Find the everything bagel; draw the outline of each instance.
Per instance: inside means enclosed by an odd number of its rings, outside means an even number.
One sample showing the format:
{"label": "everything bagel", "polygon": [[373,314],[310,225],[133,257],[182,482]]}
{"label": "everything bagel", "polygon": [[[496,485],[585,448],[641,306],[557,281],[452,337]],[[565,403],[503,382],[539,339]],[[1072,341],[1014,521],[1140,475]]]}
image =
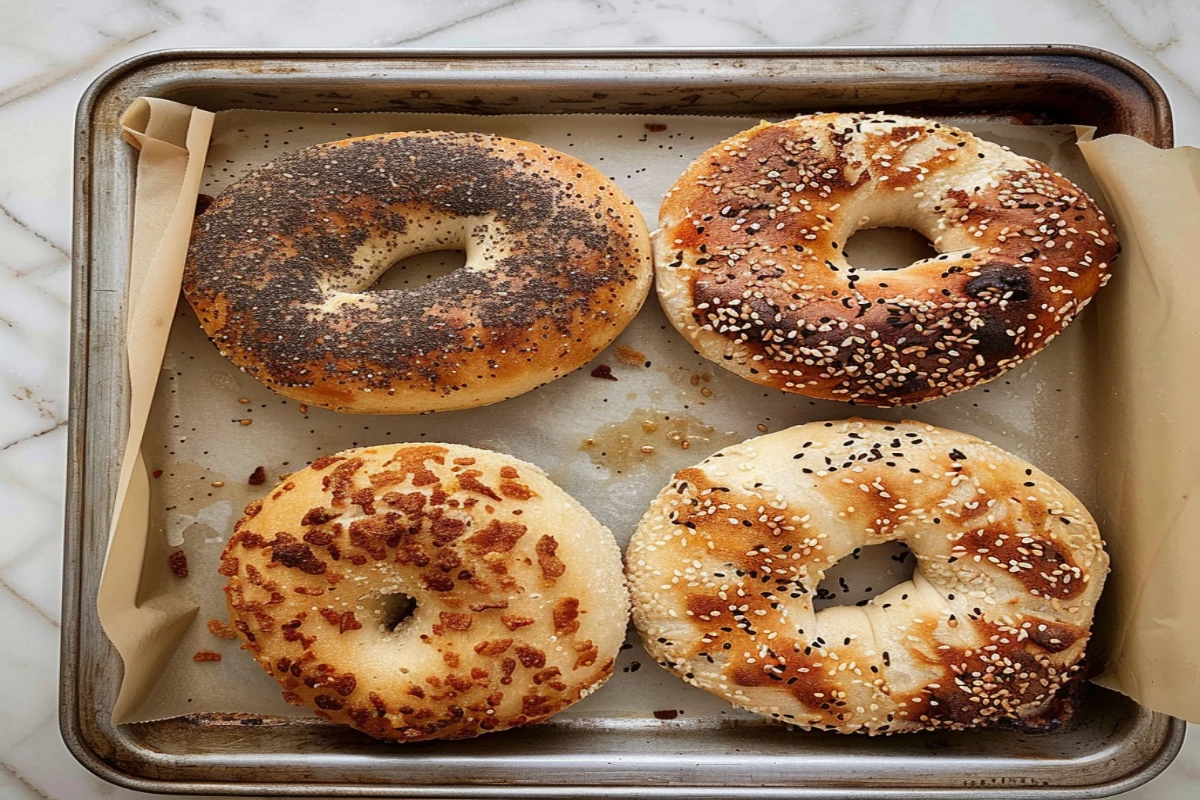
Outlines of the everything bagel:
{"label": "everything bagel", "polygon": [[[233,362],[280,394],[342,412],[403,414],[469,408],[513,397],[576,369],[609,344],[635,315],[647,294],[652,274],[649,238],[638,210],[622,191],[591,167],[563,153],[536,144],[477,133],[386,133],[308,147],[285,154],[224,190],[209,209],[196,218],[182,289],[209,337]],[[467,266],[414,289],[371,289],[389,266],[413,254],[441,249],[466,249]]]}
{"label": "everything bagel", "polygon": [[[887,114],[819,114],[752,128],[713,147],[694,162],[664,198],[655,240],[657,291],[669,319],[702,355],[748,379],[789,392],[874,406],[894,406],[938,398],[992,379],[1044,348],[1107,281],[1119,248],[1111,224],[1083,191],[1047,166],[945,124]],[[855,230],[884,226],[910,227],[927,237],[941,254],[898,270],[859,270],[846,259],[843,246]]]}

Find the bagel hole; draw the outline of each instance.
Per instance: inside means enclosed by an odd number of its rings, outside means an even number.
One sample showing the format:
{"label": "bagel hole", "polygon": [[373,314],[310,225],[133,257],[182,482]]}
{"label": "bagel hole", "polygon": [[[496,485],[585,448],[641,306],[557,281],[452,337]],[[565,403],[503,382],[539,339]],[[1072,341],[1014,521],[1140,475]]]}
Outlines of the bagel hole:
{"label": "bagel hole", "polygon": [[911,578],[915,567],[915,559],[907,546],[900,542],[893,541],[860,548],[840,560],[826,572],[825,576],[818,586],[813,605],[816,610],[832,606],[864,606],[874,597]]}
{"label": "bagel hole", "polygon": [[377,291],[396,290],[412,290],[450,274],[464,266],[466,262],[466,253],[462,250],[438,250],[416,254],[400,260],[391,265],[369,289]]}
{"label": "bagel hole", "polygon": [[383,596],[379,601],[383,612],[382,624],[387,632],[394,632],[407,620],[412,616],[416,609],[417,603],[415,599],[402,593],[396,593]]}
{"label": "bagel hole", "polygon": [[873,270],[886,271],[902,269],[916,262],[934,257],[939,254],[930,241],[918,231],[901,227],[878,227],[857,230],[844,245],[843,253],[847,260],[856,270],[863,271]]}

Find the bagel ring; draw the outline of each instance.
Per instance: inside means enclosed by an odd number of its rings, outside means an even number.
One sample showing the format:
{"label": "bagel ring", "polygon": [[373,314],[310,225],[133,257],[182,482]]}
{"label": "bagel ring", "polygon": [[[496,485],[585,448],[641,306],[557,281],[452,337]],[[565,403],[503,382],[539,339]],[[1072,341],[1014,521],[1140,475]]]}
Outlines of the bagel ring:
{"label": "bagel ring", "polygon": [[[408,741],[463,738],[540,722],[596,690],[609,677],[625,632],[629,607],[618,547],[610,532],[536,467],[505,455],[459,445],[421,443],[362,448],[318,459],[246,509],[223,553],[221,567],[230,614],[247,650],[280,685],[288,703],[312,706],[318,715],[380,738]],[[409,616],[397,620],[403,596],[416,603]]]}
{"label": "bagel ring", "polygon": [[[627,550],[627,571],[634,603],[633,619],[649,652],[662,665],[694,685],[751,711],[807,729],[884,734],[1008,723],[1027,728],[1046,727],[1067,710],[1054,703],[1055,695],[1078,673],[1109,562],[1096,526],[1086,509],[1062,485],[1020,459],[974,437],[917,423],[855,419],[802,425],[732,446],[675,475],[643,518]],[[825,570],[860,547],[894,540],[906,543],[917,560],[914,576],[862,605],[813,609],[813,598]]]}
{"label": "bagel ring", "polygon": [[[548,147],[480,133],[382,133],[289,151],[225,189],[195,221],[182,291],[221,353],[276,392],[307,403],[347,412],[402,414],[470,408],[516,396],[576,369],[613,341],[645,301],[652,275],[649,235],[633,202],[613,183],[585,163]],[[418,252],[463,248],[466,266],[410,290],[370,288],[391,265]]]}
{"label": "bagel ring", "polygon": [[[903,405],[941,397],[992,379],[1043,349],[1107,281],[1119,248],[1111,224],[1083,191],[1047,166],[955,128],[932,121],[885,114],[807,115],[776,124],[765,123],[725,140],[698,158],[663,199],[655,243],[658,296],[669,319],[701,354],[747,379],[784,391],[875,406]],[[899,225],[920,231],[941,254],[897,270],[862,270],[847,261],[843,246],[857,229]]]}

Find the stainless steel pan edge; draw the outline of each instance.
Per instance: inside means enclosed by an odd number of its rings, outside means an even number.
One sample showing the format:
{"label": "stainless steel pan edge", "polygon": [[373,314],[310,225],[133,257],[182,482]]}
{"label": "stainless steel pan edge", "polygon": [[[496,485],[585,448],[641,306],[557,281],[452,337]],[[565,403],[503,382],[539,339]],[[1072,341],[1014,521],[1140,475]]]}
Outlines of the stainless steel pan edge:
{"label": "stainless steel pan edge", "polygon": [[[724,48],[605,48],[588,50],[463,48],[434,50],[311,49],[298,52],[284,49],[180,49],[149,52],[120,63],[98,78],[81,98],[79,122],[88,123],[98,100],[115,89],[132,87],[139,76],[166,65],[190,62],[259,62],[243,66],[246,81],[264,83],[293,71],[285,62],[296,58],[308,64],[324,61],[325,76],[312,69],[307,77],[313,86],[337,86],[337,65],[373,63],[393,68],[407,62],[443,65],[442,73],[426,77],[439,87],[482,75],[480,71],[494,68],[512,73],[512,64],[537,62],[540,71],[550,71],[556,64],[574,63],[571,80],[582,81],[615,76],[623,85],[659,81],[658,68],[675,60],[721,60],[735,72],[758,68],[758,78],[769,81],[773,78],[763,62],[797,59],[834,63],[871,60],[920,64],[924,70],[892,75],[892,79],[969,79],[991,91],[1011,77],[1000,70],[959,69],[956,65],[1038,59],[1059,66],[1079,88],[1086,88],[1100,103],[1120,95],[1123,104],[1142,106],[1123,131],[1165,148],[1173,144],[1173,127],[1168,99],[1156,80],[1138,65],[1109,51],[1081,45],[1050,44],[1003,46],[976,45],[843,48],[839,47],[730,49]],[[156,75],[155,87],[167,92],[187,94],[187,87],[211,87],[212,81],[179,71],[172,75]],[[339,110],[339,93],[326,91],[299,111]],[[877,68],[858,75],[869,86],[889,70]],[[622,60],[636,62],[621,65],[625,72],[604,74],[607,66]],[[1024,73],[1024,80],[1049,80],[1052,75]],[[708,77],[700,72],[687,76],[696,84]],[[468,77],[447,66],[477,70]],[[675,111],[706,113],[700,105]],[[474,108],[464,107],[466,113],[480,113]],[[389,106],[388,110],[403,110],[407,107]],[[629,111],[626,107],[600,110]]]}
{"label": "stainless steel pan edge", "polygon": [[[122,301],[119,289],[93,277],[90,265],[119,254],[121,238],[103,226],[108,209],[129,207],[130,194],[92,176],[133,170],[132,154],[107,154],[95,146],[97,137],[114,134],[115,119],[95,120],[98,102],[131,99],[142,71],[182,61],[217,60],[401,62],[412,61],[466,61],[481,65],[506,61],[593,62],[599,66],[615,60],[636,59],[651,64],[671,59],[761,60],[778,59],[910,59],[1056,57],[1104,67],[1101,81],[1125,81],[1124,91],[1139,92],[1150,122],[1136,133],[1162,147],[1172,142],[1170,110],[1161,88],[1149,75],[1125,59],[1094,48],[1052,45],[1028,47],[955,47],[764,49],[750,51],[718,49],[676,50],[454,50],[390,52],[377,50],[265,51],[223,50],[162,51],[139,56],[113,68],[90,87],[81,102],[77,118],[71,378],[63,606],[60,724],[67,747],[85,767],[112,783],[143,791],[221,794],[273,793],[306,796],[474,797],[617,796],[628,795],[632,785],[374,785],[327,783],[163,780],[132,769],[126,759],[131,741],[107,721],[107,710],[90,702],[98,673],[112,672],[119,659],[104,640],[108,664],[82,663],[81,636],[98,634],[93,599],[98,575],[93,562],[105,548],[96,538],[106,533],[112,483],[107,470],[86,470],[88,456],[97,461],[93,443],[120,433],[125,425],[116,406],[88,403],[89,389],[99,381],[123,380],[123,375],[88,369],[122,348],[119,319]],[[1168,765],[1183,744],[1184,723],[1154,714],[1144,732],[1161,745],[1146,756],[1140,768],[1115,779],[1088,786],[1050,787],[1004,778],[967,787],[930,788],[877,786],[831,787],[732,786],[719,789],[728,796],[809,798],[853,795],[879,798],[948,797],[1028,797],[1032,788],[1043,798],[1103,797],[1125,791],[1154,777]],[[710,797],[715,786],[638,786],[637,794],[648,797]],[[635,769],[656,756],[621,759],[624,769]],[[987,759],[980,759],[980,774],[987,774]]]}

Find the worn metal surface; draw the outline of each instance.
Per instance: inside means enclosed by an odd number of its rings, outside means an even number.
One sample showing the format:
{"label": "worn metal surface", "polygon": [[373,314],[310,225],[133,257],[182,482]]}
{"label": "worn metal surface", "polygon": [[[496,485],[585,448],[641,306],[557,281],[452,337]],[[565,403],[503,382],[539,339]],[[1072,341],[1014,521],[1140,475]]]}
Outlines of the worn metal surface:
{"label": "worn metal surface", "polygon": [[103,561],[124,420],[125,386],[121,324],[132,210],[134,154],[120,139],[117,115],[134,97],[148,93],[219,110],[234,107],[313,111],[391,110],[475,113],[611,112],[770,115],[834,109],[883,109],[962,118],[1018,114],[1037,120],[1095,125],[1101,134],[1122,131],[1163,147],[1172,144],[1170,112],[1163,92],[1146,73],[1112,55],[1084,47],[1004,47],[715,51],[499,52],[191,51],[148,54],[119,66],[97,81],[83,98],[78,116],[70,435],[64,584],[61,722],[66,743],[81,762],[105,779],[137,789],[186,793],[444,797],[590,796],[709,797],[717,790],[730,797],[1102,797],[1128,789],[1163,770],[1182,744],[1183,724],[1097,687],[1088,687],[1079,715],[1054,733],[1035,736],[1004,732],[917,735],[878,740],[796,733],[755,721],[670,721],[621,718],[572,719],[466,742],[391,746],[316,720],[277,720],[211,715],[115,728],[108,722],[122,667],[96,619],[94,601]]}

